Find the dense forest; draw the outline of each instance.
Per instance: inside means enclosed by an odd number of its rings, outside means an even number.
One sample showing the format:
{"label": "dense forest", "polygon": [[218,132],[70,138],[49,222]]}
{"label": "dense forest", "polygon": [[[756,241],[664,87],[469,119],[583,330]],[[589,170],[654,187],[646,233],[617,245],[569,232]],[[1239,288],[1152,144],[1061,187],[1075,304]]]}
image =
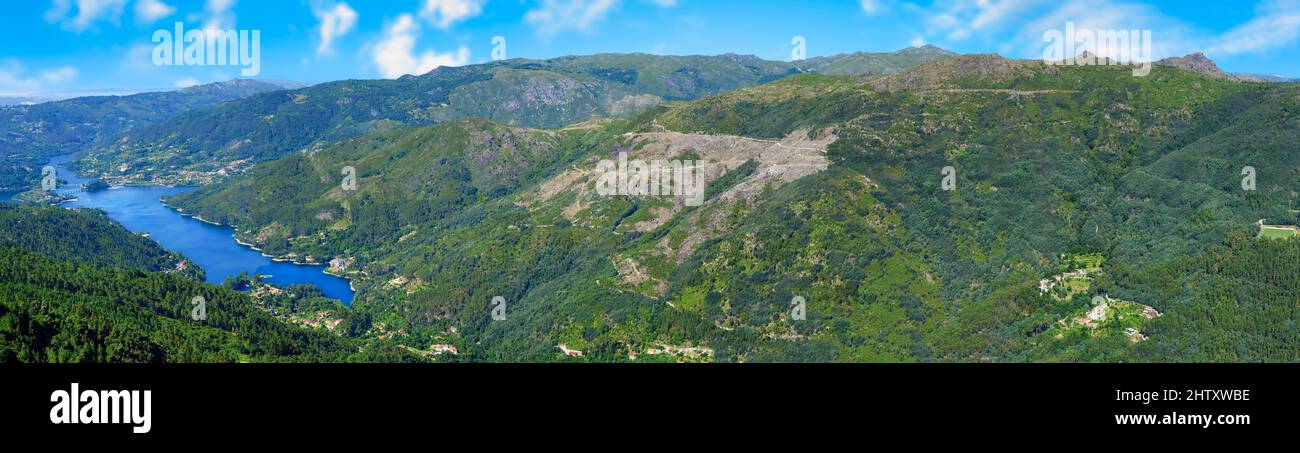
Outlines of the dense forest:
{"label": "dense forest", "polygon": [[151,272],[172,271],[193,277],[197,281],[203,281],[203,270],[177,253],[168,251],[151,240],[123,229],[100,210],[81,210],[71,211],[57,207],[11,204],[0,204],[0,246],[32,251],[60,260],[75,261],[98,266],[111,266]]}
{"label": "dense forest", "polygon": [[[312,310],[336,309],[341,317],[347,316],[335,301],[323,306],[318,292],[303,291],[292,297],[285,295],[257,302],[249,294],[202,283],[196,276],[153,271],[173,266],[176,256],[149,240],[135,236],[96,211],[0,204],[0,219],[5,225],[0,250],[0,362],[227,362],[272,361],[318,362],[419,360],[388,345],[360,340],[370,325],[350,326],[361,321],[348,318],[338,330],[347,334],[295,326],[276,314]],[[196,319],[195,298],[203,298],[203,314]]]}

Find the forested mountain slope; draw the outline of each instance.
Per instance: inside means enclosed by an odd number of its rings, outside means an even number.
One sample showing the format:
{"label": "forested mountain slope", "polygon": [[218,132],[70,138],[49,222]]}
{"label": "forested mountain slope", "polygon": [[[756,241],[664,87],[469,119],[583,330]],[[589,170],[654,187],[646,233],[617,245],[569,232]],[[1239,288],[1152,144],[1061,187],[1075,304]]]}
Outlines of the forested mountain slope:
{"label": "forested mountain slope", "polygon": [[[1295,259],[1300,242],[1256,239],[1259,218],[1275,224],[1297,223],[1300,156],[1294,149],[1300,130],[1300,86],[1248,83],[1159,66],[1147,77],[1133,77],[1127,67],[1065,67],[977,54],[930,63],[889,76],[869,78],[802,75],[697,101],[667,104],[627,120],[591,123],[547,132],[475,121],[373,134],[265,164],[244,177],[172,200],[189,212],[235,224],[241,236],[276,250],[355,259],[356,307],[405,332],[393,339],[416,349],[451,341],[467,360],[554,360],[580,355],[582,360],[857,361],[1294,361],[1300,359]],[[703,160],[709,186],[700,207],[668,198],[597,195],[597,160],[616,159],[620,151],[632,159]],[[342,167],[358,170],[357,191],[342,190]],[[495,321],[489,314],[496,296],[507,302],[509,316]],[[1255,169],[1256,190],[1243,190],[1243,167]]]}
{"label": "forested mountain slope", "polygon": [[35,186],[41,168],[50,156],[77,152],[93,146],[107,146],[121,134],[162,121],[182,112],[210,107],[226,101],[247,97],[254,94],[284,89],[278,84],[248,80],[234,80],[227,82],[196,86],[175,91],[147,93],[125,96],[95,96],[29,105],[0,107],[0,183],[0,191],[14,191]]}
{"label": "forested mountain slope", "polygon": [[36,252],[59,260],[78,261],[97,266],[112,266],[149,272],[173,271],[202,280],[203,271],[180,255],[165,249],[151,240],[127,231],[98,210],[79,210],[71,211],[55,206],[41,206],[0,203],[0,246]]}
{"label": "forested mountain slope", "polygon": [[[394,352],[327,331],[306,329],[287,323],[254,302],[248,294],[202,283],[177,262],[180,258],[147,239],[133,235],[97,211],[0,203],[0,310],[0,362],[175,362],[415,360],[413,355]],[[204,319],[194,319],[194,297],[204,298]],[[200,272],[187,261],[188,268]]]}
{"label": "forested mountain slope", "polygon": [[229,168],[242,171],[254,163],[305,149],[318,149],[337,140],[403,125],[426,125],[476,117],[524,127],[555,128],[596,118],[625,117],[668,101],[690,100],[764,83],[808,70],[841,74],[887,74],[925,62],[952,57],[950,52],[929,47],[886,53],[862,53],[792,62],[767,61],[751,56],[664,56],[641,54],[605,54],[538,60],[515,59],[461,67],[442,67],[422,76],[408,76],[395,80],[353,80],[327,83],[293,91],[264,94],[239,102],[181,116],[171,121],[130,133],[122,141],[98,147],[83,163],[82,167],[118,180],[184,182],[195,182],[195,172],[210,173]]}

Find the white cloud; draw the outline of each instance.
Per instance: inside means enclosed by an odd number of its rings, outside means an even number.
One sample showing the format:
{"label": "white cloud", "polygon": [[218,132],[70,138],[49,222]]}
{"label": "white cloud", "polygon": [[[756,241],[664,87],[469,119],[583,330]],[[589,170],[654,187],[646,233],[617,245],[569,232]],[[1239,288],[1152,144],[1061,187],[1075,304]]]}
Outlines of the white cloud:
{"label": "white cloud", "polygon": [[[1206,34],[1189,24],[1164,14],[1152,6],[1139,2],[1123,0],[948,0],[936,2],[928,8],[916,8],[922,15],[926,37],[934,42],[974,40],[986,45],[994,45],[1000,52],[1012,57],[1040,58],[1044,50],[1043,35],[1049,30],[1063,31],[1067,22],[1073,22],[1077,30],[1152,30],[1152,58],[1189,53],[1204,41],[1195,37]],[[1104,56],[1118,55],[1117,49],[1095,49],[1095,53]]]}
{"label": "white cloud", "polygon": [[583,32],[589,32],[593,24],[605,18],[612,9],[618,5],[618,0],[542,0],[541,5],[526,12],[525,17],[526,22],[535,26],[538,33],[544,37],[549,37],[566,30],[573,30]]}
{"label": "white cloud", "polygon": [[[1182,55],[1198,50],[1195,37],[1198,33],[1187,24],[1174,18],[1164,15],[1149,5],[1138,3],[1110,1],[1089,1],[1075,0],[1066,3],[1042,16],[1023,25],[1021,32],[1016,38],[1017,48],[1024,49],[1026,54],[1041,56],[1044,48],[1043,35],[1047,30],[1064,30],[1067,22],[1073,22],[1076,30],[1151,30],[1152,55],[1128,55],[1135,60],[1158,59],[1173,55]],[[1125,55],[1119,48],[1096,48],[1092,52],[1100,56],[1114,58]]]}
{"label": "white cloud", "polygon": [[989,0],[977,2],[978,13],[970,23],[970,28],[977,31],[1000,24],[1013,15],[1021,12],[1027,8],[1032,6],[1036,2],[1031,1],[1017,0]]}
{"label": "white cloud", "polygon": [[71,15],[74,5],[74,0],[53,0],[50,9],[46,11],[44,17],[47,22],[58,23],[65,29],[78,32],[93,28],[94,24],[101,21],[109,22],[115,25],[119,25],[127,0],[75,0],[76,15]]}
{"label": "white cloud", "polygon": [[237,0],[207,0],[206,4],[206,8],[210,11],[222,12],[227,10],[234,6]]}
{"label": "white cloud", "polygon": [[320,22],[319,28],[320,40],[317,50],[317,55],[325,55],[332,54],[332,44],[334,40],[343,36],[350,32],[356,24],[358,16],[357,12],[345,3],[329,4],[317,2],[313,7],[313,13]]}
{"label": "white cloud", "polygon": [[175,12],[175,8],[159,0],[137,0],[134,7],[135,16],[137,21],[144,24],[150,24],[164,17],[169,16]]}
{"label": "white cloud", "polygon": [[235,29],[236,19],[233,9],[237,0],[207,0],[205,3],[204,13],[201,15],[190,15],[192,16],[188,19],[192,21],[203,20],[203,29],[212,32],[216,30],[226,30]]}
{"label": "white cloud", "polygon": [[385,78],[395,78],[409,74],[423,74],[441,66],[460,66],[468,63],[471,54],[467,47],[462,46],[456,52],[440,53],[428,50],[417,56],[414,51],[416,42],[420,34],[420,26],[411,14],[402,14],[384,29],[384,38],[373,48],[373,58]]}
{"label": "white cloud", "polygon": [[75,80],[79,74],[75,68],[69,66],[65,66],[56,69],[44,71],[40,73],[40,78],[46,82],[56,84],[68,81]]}
{"label": "white cloud", "polygon": [[1215,38],[1205,51],[1212,55],[1229,55],[1260,51],[1293,43],[1300,39],[1300,0],[1274,0],[1262,3],[1256,9],[1256,15],[1250,20],[1234,28]]}
{"label": "white cloud", "polygon": [[22,64],[16,60],[9,59],[0,64],[0,95],[10,96],[35,94],[47,89],[52,85],[57,86],[63,85],[76,79],[79,74],[75,68],[66,66],[40,72],[34,76],[25,75],[26,70]]}
{"label": "white cloud", "polygon": [[187,78],[185,79],[178,80],[173,84],[177,88],[186,88],[199,85],[202,83],[199,80],[191,78]]}
{"label": "white cloud", "polygon": [[117,59],[120,61],[116,66],[116,70],[125,77],[131,78],[144,77],[150,77],[159,72],[164,67],[156,66],[152,63],[152,54],[155,44],[151,43],[138,43],[122,50],[121,57]]}
{"label": "white cloud", "polygon": [[927,29],[932,35],[943,34],[946,39],[957,41],[968,39],[974,35],[1003,31],[1010,26],[1016,25],[1014,19],[1023,19],[1020,14],[1048,3],[1048,0],[957,0],[953,1],[936,2],[928,13],[925,22]]}
{"label": "white cloud", "polygon": [[39,92],[41,86],[39,80],[21,77],[21,75],[6,69],[0,69],[0,96],[21,96],[34,94]]}
{"label": "white cloud", "polygon": [[237,29],[237,18],[234,10],[238,0],[205,0],[203,11],[190,13],[185,15],[186,29],[193,29],[190,23],[200,23],[201,25],[198,29],[202,30],[209,39],[222,39],[225,31]]}
{"label": "white cloud", "polygon": [[[1188,54],[1195,51],[1204,51],[1211,56],[1227,56],[1288,46],[1300,41],[1300,0],[1266,0],[1256,5],[1253,18],[1222,33],[1204,29],[1163,13],[1151,4],[1132,0],[940,0],[927,7],[912,8],[921,14],[927,38],[952,41],[977,40],[987,44],[998,44],[1000,50],[1013,56],[1036,57],[1041,55],[1043,49],[1042,34],[1049,30],[1063,31],[1066,22],[1072,22],[1077,30],[1152,30],[1152,59]],[[1099,56],[1116,56],[1118,49],[1095,49]]]}
{"label": "white cloud", "polygon": [[859,0],[860,7],[863,12],[869,15],[873,15],[882,12],[884,8],[880,0]]}
{"label": "white cloud", "polygon": [[419,13],[419,17],[427,21],[433,26],[445,29],[456,23],[482,14],[483,5],[487,0],[423,0]]}

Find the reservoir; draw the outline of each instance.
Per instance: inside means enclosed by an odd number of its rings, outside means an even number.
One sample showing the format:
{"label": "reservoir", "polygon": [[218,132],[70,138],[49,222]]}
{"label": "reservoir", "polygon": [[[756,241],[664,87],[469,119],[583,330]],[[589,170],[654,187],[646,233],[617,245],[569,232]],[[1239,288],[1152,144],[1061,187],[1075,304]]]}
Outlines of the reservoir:
{"label": "reservoir", "polygon": [[264,281],[280,286],[295,284],[308,284],[318,286],[326,296],[350,304],[354,295],[346,279],[325,273],[325,265],[305,265],[274,261],[258,252],[235,242],[232,228],[207,223],[182,215],[164,205],[160,198],[188,191],[194,188],[159,187],[155,186],[125,187],[88,193],[80,189],[87,180],[62,166],[72,160],[74,156],[61,156],[51,159],[50,165],[55,166],[60,180],[59,193],[75,197],[75,201],[64,203],[66,207],[99,209],[132,232],[144,233],[167,249],[181,253],[205,270],[207,283],[220,285],[226,278],[242,273],[270,275]]}

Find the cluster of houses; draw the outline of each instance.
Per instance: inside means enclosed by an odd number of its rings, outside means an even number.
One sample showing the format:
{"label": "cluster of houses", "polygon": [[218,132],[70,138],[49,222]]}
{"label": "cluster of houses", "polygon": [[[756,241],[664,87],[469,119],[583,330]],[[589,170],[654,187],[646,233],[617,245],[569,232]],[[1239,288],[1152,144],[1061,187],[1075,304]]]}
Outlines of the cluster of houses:
{"label": "cluster of houses", "polygon": [[1044,279],[1040,280],[1040,294],[1044,295],[1050,292],[1057,284],[1066,280],[1081,279],[1091,279],[1088,269],[1081,269],[1072,272],[1056,275],[1049,279]]}
{"label": "cluster of houses", "polygon": [[310,326],[316,328],[323,327],[332,330],[336,329],[343,320],[340,318],[332,318],[330,313],[326,311],[316,313],[315,317],[304,317],[295,319],[291,316],[291,321],[297,322],[303,325]]}
{"label": "cluster of houses", "polygon": [[448,353],[455,355],[458,355],[458,350],[456,346],[448,344],[435,344],[430,347],[430,353],[434,355],[440,355]]}

